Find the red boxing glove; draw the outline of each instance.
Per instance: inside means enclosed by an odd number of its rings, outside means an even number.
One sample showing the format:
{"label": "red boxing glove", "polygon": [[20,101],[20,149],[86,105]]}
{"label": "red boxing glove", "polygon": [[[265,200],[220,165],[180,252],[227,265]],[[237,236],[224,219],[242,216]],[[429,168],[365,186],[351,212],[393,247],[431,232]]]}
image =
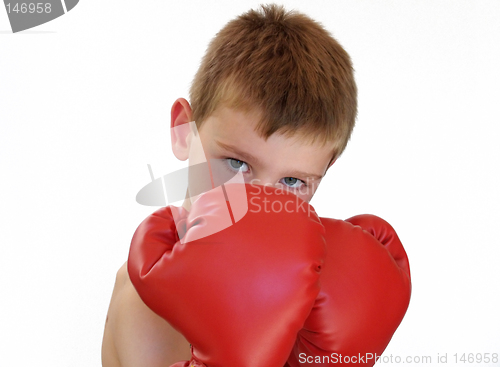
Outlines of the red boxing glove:
{"label": "red boxing glove", "polygon": [[192,362],[178,363],[174,366],[195,366],[282,367],[286,362],[298,333],[309,314],[319,292],[319,276],[325,253],[324,228],[312,208],[306,203],[299,207],[306,210],[295,211],[297,196],[267,187],[263,192],[262,187],[246,185],[248,212],[236,223],[216,233],[212,230],[228,215],[228,208],[235,214],[234,202],[225,200],[224,193],[231,199],[231,185],[225,185],[225,193],[219,187],[201,195],[193,204],[191,211],[183,220],[178,221],[178,237],[172,215],[177,216],[173,207],[162,208],[144,220],[133,235],[128,262],[128,269],[131,280],[144,303],[183,334],[192,345]]}
{"label": "red boxing glove", "polygon": [[359,215],[343,221],[334,219],[320,218],[326,230],[327,254],[321,276],[321,290],[313,309],[298,337],[287,366],[292,367],[308,365],[321,366],[336,365],[340,363],[344,366],[373,366],[388,344],[404,316],[410,300],[411,286],[409,264],[405,251],[394,229],[382,219],[372,215]]}

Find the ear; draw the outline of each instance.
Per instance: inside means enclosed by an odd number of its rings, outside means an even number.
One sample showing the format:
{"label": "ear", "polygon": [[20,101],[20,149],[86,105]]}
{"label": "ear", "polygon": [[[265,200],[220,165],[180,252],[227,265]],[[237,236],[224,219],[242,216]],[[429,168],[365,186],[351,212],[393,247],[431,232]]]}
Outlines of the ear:
{"label": "ear", "polygon": [[171,138],[172,150],[174,154],[178,159],[183,161],[189,158],[189,154],[190,142],[191,138],[190,134],[191,134],[189,123],[192,119],[192,110],[188,101],[183,98],[178,98],[173,104],[171,111]]}

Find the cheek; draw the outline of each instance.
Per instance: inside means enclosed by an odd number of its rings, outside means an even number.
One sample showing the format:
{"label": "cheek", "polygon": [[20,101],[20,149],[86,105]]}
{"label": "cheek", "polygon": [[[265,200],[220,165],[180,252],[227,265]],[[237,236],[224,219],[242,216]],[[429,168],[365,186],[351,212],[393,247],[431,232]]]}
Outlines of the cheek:
{"label": "cheek", "polygon": [[320,181],[316,181],[318,182],[314,182],[310,183],[307,187],[302,188],[297,191],[296,195],[307,202],[311,202],[310,201],[314,195],[319,185]]}
{"label": "cheek", "polygon": [[311,190],[305,190],[305,189],[296,193],[297,196],[303,200],[307,202],[308,202],[311,200],[314,193],[315,192],[311,192]]}
{"label": "cheek", "polygon": [[235,178],[238,174],[237,172],[230,169],[226,160],[217,158],[209,158],[210,166],[210,173],[213,181],[214,187],[216,187],[228,182],[228,181],[235,182],[243,182],[243,178]]}

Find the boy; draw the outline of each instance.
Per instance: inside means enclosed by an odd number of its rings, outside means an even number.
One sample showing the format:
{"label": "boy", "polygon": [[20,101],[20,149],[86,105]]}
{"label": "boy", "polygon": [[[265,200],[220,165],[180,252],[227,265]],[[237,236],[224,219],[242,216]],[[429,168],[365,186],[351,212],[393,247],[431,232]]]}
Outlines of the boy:
{"label": "boy", "polygon": [[[258,11],[252,10],[230,22],[218,33],[211,43],[195,77],[190,92],[191,104],[182,98],[174,102],[171,113],[172,139],[173,152],[178,159],[189,161],[191,165],[205,160],[233,172],[241,172],[246,182],[273,187],[288,191],[306,202],[310,201],[327,170],[345,149],[354,125],[357,108],[357,93],[350,58],[341,46],[318,24],[300,13],[286,12],[280,7],[271,4]],[[154,313],[142,302],[130,280],[126,263],[118,272],[107,318],[103,341],[102,356],[103,367],[168,366],[178,360],[191,360],[189,343],[162,318]],[[201,146],[194,146],[192,134],[174,134],[174,129],[185,125],[195,120]],[[287,362],[292,366],[301,363],[311,363],[311,356],[301,352],[304,342],[298,339],[294,357]],[[368,353],[384,349],[402,318],[400,311],[385,338],[375,350],[362,350]],[[409,273],[401,288],[403,302],[398,305],[404,315],[409,297]],[[189,196],[182,205],[189,213],[193,201]],[[395,257],[396,262],[404,262],[404,250]],[[326,365],[334,362],[322,360]]]}

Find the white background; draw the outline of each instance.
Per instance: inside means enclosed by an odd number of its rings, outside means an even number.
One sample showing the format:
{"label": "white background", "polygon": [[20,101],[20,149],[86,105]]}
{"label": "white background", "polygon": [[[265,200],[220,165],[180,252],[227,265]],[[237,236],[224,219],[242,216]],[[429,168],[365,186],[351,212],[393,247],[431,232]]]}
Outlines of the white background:
{"label": "white background", "polygon": [[[169,116],[171,104],[178,97],[188,97],[188,88],[209,40],[228,20],[260,3],[252,1],[219,1],[215,7],[210,1],[82,1],[69,13],[49,23],[18,34],[11,34],[6,12],[0,11],[0,366],[100,366],[100,350],[103,327],[117,269],[126,259],[131,236],[142,219],[156,208],[139,206],[135,201],[136,192],[150,181],[147,164],[151,164],[156,176],[184,167],[184,162],[176,162],[169,144]],[[337,38],[353,58],[359,90],[359,114],[356,129],[345,153],[329,172],[312,203],[322,216],[342,218],[366,212],[380,215],[393,224],[405,246],[411,262],[413,290],[409,311],[384,355],[435,357],[448,353],[448,365],[455,365],[453,353],[500,353],[499,249],[500,121],[499,102],[500,66],[500,1],[283,1],[288,9],[296,8],[319,21]]]}

